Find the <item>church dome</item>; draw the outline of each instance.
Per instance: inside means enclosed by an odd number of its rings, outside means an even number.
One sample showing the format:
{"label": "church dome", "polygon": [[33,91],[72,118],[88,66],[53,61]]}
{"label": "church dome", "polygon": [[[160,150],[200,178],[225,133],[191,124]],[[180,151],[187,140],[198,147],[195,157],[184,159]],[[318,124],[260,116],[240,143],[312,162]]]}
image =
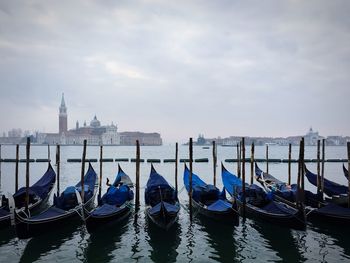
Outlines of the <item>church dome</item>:
{"label": "church dome", "polygon": [[93,120],[90,122],[90,126],[96,128],[101,126],[100,122],[97,118],[96,115],[95,115]]}

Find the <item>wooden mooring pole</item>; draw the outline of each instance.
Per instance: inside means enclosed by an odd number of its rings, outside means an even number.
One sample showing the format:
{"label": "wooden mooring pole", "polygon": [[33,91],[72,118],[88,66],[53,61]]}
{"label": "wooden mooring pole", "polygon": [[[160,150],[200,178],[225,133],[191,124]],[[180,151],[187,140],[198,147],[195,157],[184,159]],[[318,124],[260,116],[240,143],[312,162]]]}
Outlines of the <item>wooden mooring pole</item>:
{"label": "wooden mooring pole", "polygon": [[291,185],[291,157],[292,147],[291,143],[289,143],[289,147],[288,158],[288,185]]}
{"label": "wooden mooring pole", "polygon": [[178,191],[178,144],[176,141],[175,148],[175,187],[177,193]]}
{"label": "wooden mooring pole", "polygon": [[56,157],[57,173],[57,197],[59,197],[60,193],[60,146],[58,143],[56,146]]}
{"label": "wooden mooring pole", "polygon": [[348,208],[350,208],[350,142],[347,142],[347,146],[348,162]]}
{"label": "wooden mooring pole", "polygon": [[305,150],[304,145],[304,139],[302,136],[301,143],[301,191],[302,194],[301,199],[301,200],[303,206],[305,199],[305,191],[304,193],[305,187],[304,181],[305,177],[305,171],[304,154]]}
{"label": "wooden mooring pole", "polygon": [[0,188],[1,186],[1,166],[2,164],[1,151],[2,153],[1,148],[1,143],[0,146]]}
{"label": "wooden mooring pole", "polygon": [[16,156],[15,171],[15,192],[19,191],[18,190],[18,183],[19,167],[19,144],[17,144],[16,147]]}
{"label": "wooden mooring pole", "polygon": [[100,170],[99,185],[98,199],[99,201],[101,197],[102,185],[102,179],[103,173],[102,175],[103,163],[103,147],[104,146],[100,145]]}
{"label": "wooden mooring pole", "polygon": [[190,221],[192,222],[193,215],[192,202],[192,177],[193,169],[192,165],[193,161],[193,140],[194,139],[190,138],[189,145],[189,164],[190,168],[189,185],[189,207]]}
{"label": "wooden mooring pole", "polygon": [[30,184],[29,175],[29,168],[30,150],[30,137],[27,137],[26,152],[26,192],[25,209],[26,213],[28,213],[29,201],[29,182]]}
{"label": "wooden mooring pole", "polygon": [[213,150],[212,148],[213,160],[213,183],[215,187],[216,185],[216,171],[217,163],[217,159],[216,144],[214,140],[212,143]]}
{"label": "wooden mooring pole", "polygon": [[320,140],[317,140],[317,194],[320,194],[321,190],[321,181],[320,164]]}
{"label": "wooden mooring pole", "polygon": [[240,141],[238,145],[237,143],[237,174],[238,178],[241,178],[241,143]]}
{"label": "wooden mooring pole", "polygon": [[139,140],[136,140],[136,193],[135,204],[137,209],[139,208],[140,204],[140,147]]}
{"label": "wooden mooring pole", "polygon": [[84,195],[85,190],[84,187],[84,182],[85,168],[86,152],[87,140],[85,139],[83,143],[83,151],[82,160],[81,177],[81,197],[83,205],[85,203],[84,200],[85,202]]}
{"label": "wooden mooring pole", "polygon": [[243,208],[242,212],[244,218],[245,217],[246,203],[245,179],[245,139],[246,138],[242,137],[242,141],[241,145],[242,149],[242,184],[243,202]]}
{"label": "wooden mooring pole", "polygon": [[252,142],[251,147],[251,177],[250,184],[253,184],[254,180],[254,149],[255,151],[254,146],[254,142]]}
{"label": "wooden mooring pole", "polygon": [[269,148],[267,143],[266,146],[266,173],[269,174]]}
{"label": "wooden mooring pole", "polygon": [[48,164],[51,160],[50,159],[50,146],[48,143]]}
{"label": "wooden mooring pole", "polygon": [[324,172],[325,168],[324,170],[325,156],[325,139],[323,139],[322,142],[322,155],[321,172],[321,187],[322,197],[323,199],[324,187]]}

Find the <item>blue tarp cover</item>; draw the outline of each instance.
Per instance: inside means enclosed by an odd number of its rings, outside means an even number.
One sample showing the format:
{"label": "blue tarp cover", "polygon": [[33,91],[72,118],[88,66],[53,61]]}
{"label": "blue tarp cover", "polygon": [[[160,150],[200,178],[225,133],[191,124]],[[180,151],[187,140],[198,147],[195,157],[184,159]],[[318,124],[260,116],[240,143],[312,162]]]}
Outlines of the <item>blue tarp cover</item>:
{"label": "blue tarp cover", "polygon": [[103,204],[103,205],[96,208],[92,213],[92,215],[99,216],[103,216],[112,214],[117,212],[122,209],[113,205],[107,204]]}
{"label": "blue tarp cover", "polygon": [[30,220],[40,220],[47,219],[58,216],[62,215],[66,213],[66,211],[56,207],[52,206],[47,210],[37,215],[30,217]]}
{"label": "blue tarp cover", "polygon": [[281,215],[290,214],[295,214],[297,211],[294,209],[290,207],[286,206],[282,203],[273,202],[269,202],[268,204],[261,208],[263,210],[267,212]]}
{"label": "blue tarp cover", "polygon": [[[221,198],[222,198],[222,196],[218,188],[217,189],[214,185],[208,184],[207,184],[199,178],[196,174],[192,173],[192,198],[198,202],[204,203],[209,200],[217,200]],[[190,181],[189,183],[190,172],[186,165],[185,167],[184,174],[184,184],[186,188],[187,191],[191,190],[190,189]]]}
{"label": "blue tarp cover", "polygon": [[318,214],[319,213],[332,215],[337,216],[349,217],[350,219],[350,209],[348,208],[342,207],[338,205],[331,203],[330,203],[325,206],[321,208],[317,209]]}
{"label": "blue tarp cover", "polygon": [[[348,187],[346,186],[341,185],[331,181],[324,178],[324,193],[325,193],[329,196],[344,194],[347,194],[348,192]],[[305,176],[306,176],[309,182],[315,186],[317,186],[317,176],[318,175],[314,174],[308,170],[306,170]]]}
{"label": "blue tarp cover", "polygon": [[108,191],[107,192],[102,198],[102,203],[105,204],[120,206],[124,204],[127,201],[133,198],[132,197],[129,192],[130,188],[126,185],[122,185],[118,188],[114,186],[109,187]]}
{"label": "blue tarp cover", "polygon": [[[178,212],[180,208],[178,205],[174,205],[166,202],[163,202],[163,205],[165,209],[168,214],[174,214],[178,213]],[[152,215],[156,215],[160,213],[161,209],[162,203],[158,203],[158,204],[149,209],[149,214]]]}
{"label": "blue tarp cover", "polygon": [[0,208],[0,217],[6,216],[10,214],[10,212],[2,208]]}
{"label": "blue tarp cover", "polygon": [[173,203],[178,201],[177,196],[177,194],[174,188],[170,186],[168,182],[159,174],[158,174],[152,166],[150,176],[147,182],[147,185],[145,191],[145,201],[147,205],[155,206],[157,204],[162,201],[170,203]]}
{"label": "blue tarp cover", "polygon": [[[29,188],[29,194],[32,195],[36,195],[40,197],[41,199],[45,199],[56,180],[56,174],[51,165],[50,163],[49,166],[47,170],[43,176],[34,184],[30,187]],[[13,196],[15,200],[26,194],[26,187],[21,187]]]}
{"label": "blue tarp cover", "polygon": [[220,200],[218,200],[212,204],[207,207],[208,210],[221,212],[226,211],[230,209],[231,209],[232,205],[228,202],[223,200],[218,199]]}

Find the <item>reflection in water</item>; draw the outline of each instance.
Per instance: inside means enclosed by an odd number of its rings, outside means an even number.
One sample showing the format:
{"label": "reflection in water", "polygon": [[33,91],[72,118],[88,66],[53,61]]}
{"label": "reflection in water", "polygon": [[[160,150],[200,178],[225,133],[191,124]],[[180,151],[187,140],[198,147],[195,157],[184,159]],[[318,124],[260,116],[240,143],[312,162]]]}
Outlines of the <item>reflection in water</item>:
{"label": "reflection in water", "polygon": [[28,242],[24,250],[20,259],[20,262],[33,262],[51,253],[59,248],[65,242],[71,240],[73,236],[77,234],[77,231],[82,231],[81,227],[77,228],[77,224],[68,224],[64,228],[60,228],[58,231],[54,231],[46,233],[36,237],[31,238]]}
{"label": "reflection in water", "polygon": [[145,227],[148,235],[147,240],[152,249],[149,256],[154,262],[175,262],[178,255],[177,249],[181,241],[181,228],[178,222],[175,222],[171,228],[167,230],[162,229],[156,226],[151,220],[146,217],[146,225]]}
{"label": "reflection in water", "polygon": [[262,236],[268,243],[269,247],[276,252],[278,256],[282,259],[283,262],[300,262],[302,259],[297,247],[297,243],[292,234],[291,230],[287,228],[265,223],[256,221],[254,221],[253,226]]}
{"label": "reflection in water", "polygon": [[137,261],[141,259],[143,257],[138,255],[141,251],[140,246],[140,218],[139,213],[140,215],[140,209],[136,207],[135,210],[133,226],[134,230],[134,241],[132,247],[132,258],[137,260]]}
{"label": "reflection in water", "polygon": [[198,216],[198,218],[202,227],[199,231],[203,231],[207,233],[207,244],[214,249],[210,258],[219,262],[233,262],[236,257],[236,246],[234,237],[235,227],[234,225],[225,224],[208,219],[202,216]]}
{"label": "reflection in water", "polygon": [[186,255],[188,262],[192,262],[195,257],[193,249],[195,245],[194,234],[193,228],[194,228],[193,224],[191,223],[188,224],[188,229],[186,233],[186,247],[188,251],[188,253]]}
{"label": "reflection in water", "polygon": [[[321,223],[317,223],[316,225],[313,225],[309,228],[312,230],[323,235],[325,235],[319,243],[321,247],[322,246],[323,246],[325,251],[329,245],[329,241],[333,241],[334,245],[341,247],[343,250],[344,256],[348,259],[350,259],[350,248],[349,244],[350,240],[350,229],[346,227],[340,227],[336,225],[325,224]],[[328,251],[324,252],[325,256],[329,253],[327,252]],[[337,250],[338,253],[341,254],[341,251]]]}
{"label": "reflection in water", "polygon": [[10,227],[9,228],[1,229],[0,232],[0,246],[8,243],[9,241],[15,237],[15,232],[14,228]]}
{"label": "reflection in water", "polygon": [[88,246],[86,250],[85,256],[86,262],[109,262],[119,256],[114,253],[116,249],[120,248],[121,239],[122,235],[127,232],[131,223],[132,218],[130,216],[114,224],[110,224],[105,228],[100,228],[90,234],[90,238],[88,240]]}

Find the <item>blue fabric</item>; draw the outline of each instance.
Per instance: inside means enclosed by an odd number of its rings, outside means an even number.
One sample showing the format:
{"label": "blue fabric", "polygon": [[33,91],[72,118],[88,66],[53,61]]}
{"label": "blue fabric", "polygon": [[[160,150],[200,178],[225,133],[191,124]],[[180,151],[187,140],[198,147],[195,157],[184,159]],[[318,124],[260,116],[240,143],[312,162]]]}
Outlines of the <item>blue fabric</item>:
{"label": "blue fabric", "polygon": [[56,207],[50,207],[49,209],[37,215],[30,217],[30,220],[40,220],[47,219],[58,216],[63,215],[67,212],[66,211]]}
{"label": "blue fabric", "polygon": [[[325,193],[329,196],[344,194],[347,194],[348,192],[348,187],[341,185],[331,181],[324,178],[324,193]],[[306,169],[306,171],[305,175],[310,183],[314,185],[315,186],[317,186],[317,175],[313,173]]]}
{"label": "blue fabric", "polygon": [[228,210],[231,209],[232,205],[228,202],[220,199],[218,200],[212,204],[207,207],[208,210],[212,211],[223,212]]}
{"label": "blue fabric", "polygon": [[338,205],[331,203],[330,203],[325,206],[316,210],[318,211],[316,212],[320,213],[332,215],[341,215],[342,217],[346,217],[350,218],[350,209],[348,208],[342,207]]}
{"label": "blue fabric", "polygon": [[113,184],[113,186],[118,186],[120,184],[129,185],[127,186],[132,187],[133,184],[129,176],[123,171],[119,165],[118,166],[118,171],[117,175]]}
{"label": "blue fabric", "polygon": [[[208,184],[207,184],[199,178],[196,174],[192,173],[192,198],[198,202],[205,203],[206,201],[213,200],[217,200],[222,197],[220,192],[218,188],[217,189],[214,185]],[[188,192],[189,192],[190,188],[190,184],[189,182],[190,172],[186,165],[185,167],[184,174],[184,184]]]}
{"label": "blue fabric", "polygon": [[[80,194],[82,189],[81,185],[81,181],[74,186],[70,186],[65,189],[58,198],[55,194],[54,196],[54,205],[55,205],[59,208],[66,210],[68,210],[77,206],[78,204],[75,191],[77,189]],[[87,202],[93,195],[95,190],[95,186],[97,179],[97,175],[90,163],[89,168],[84,177],[84,198],[83,203]]]}
{"label": "blue fabric", "polygon": [[[45,199],[56,180],[56,174],[51,165],[50,163],[49,166],[47,170],[43,176],[34,184],[30,187],[29,188],[29,195],[35,196],[35,195],[41,198],[41,199]],[[13,196],[14,198],[16,203],[26,195],[26,187],[21,187]]]}
{"label": "blue fabric", "polygon": [[226,190],[231,196],[239,193],[241,188],[242,188],[242,180],[233,174],[229,172],[222,166],[222,179],[224,186]]}
{"label": "blue fabric", "polygon": [[268,204],[261,208],[263,210],[270,213],[279,214],[283,215],[286,214],[295,214],[296,212],[296,210],[290,207],[289,207],[282,203],[273,202],[269,202]]}
{"label": "blue fabric", "polygon": [[177,193],[174,188],[170,186],[166,180],[160,175],[158,174],[152,166],[150,176],[147,182],[147,186],[145,190],[145,201],[147,205],[155,206],[157,204],[162,201],[166,202],[171,203],[177,202]]}
{"label": "blue fabric", "polygon": [[6,216],[10,214],[10,212],[3,208],[0,208],[0,217]]}
{"label": "blue fabric", "polygon": [[129,193],[130,189],[127,185],[123,185],[118,188],[114,186],[111,186],[108,190],[106,194],[102,197],[102,203],[112,205],[119,206],[123,205],[126,201],[130,200],[130,195]]}
{"label": "blue fabric", "polygon": [[178,213],[178,212],[180,208],[178,205],[174,205],[166,202],[161,202],[149,209],[149,214],[152,215],[156,215],[160,213],[163,205],[164,208],[166,213],[169,214],[174,214]]}
{"label": "blue fabric", "polygon": [[103,205],[96,208],[92,213],[92,215],[99,216],[104,216],[112,214],[117,212],[122,209],[121,208],[114,205],[107,204],[103,204]]}

